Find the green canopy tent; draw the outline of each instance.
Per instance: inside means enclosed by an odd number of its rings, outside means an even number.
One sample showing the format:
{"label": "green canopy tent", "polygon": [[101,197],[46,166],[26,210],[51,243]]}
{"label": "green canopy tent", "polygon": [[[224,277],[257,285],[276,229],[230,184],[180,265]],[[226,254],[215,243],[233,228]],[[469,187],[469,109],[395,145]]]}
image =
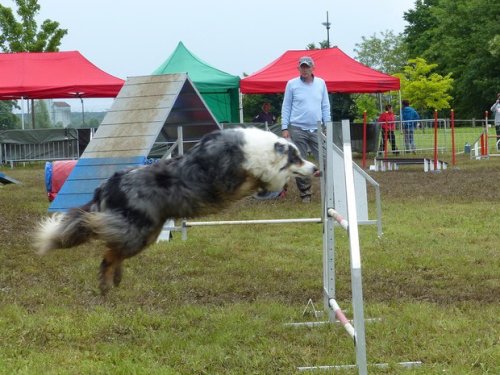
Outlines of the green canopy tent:
{"label": "green canopy tent", "polygon": [[229,74],[213,67],[201,60],[187,49],[182,42],[179,42],[176,48],[169,58],[158,67],[152,74],[156,75],[178,73],[187,73],[216,119],[220,122],[236,123],[240,122],[239,104],[239,84],[240,78]]}

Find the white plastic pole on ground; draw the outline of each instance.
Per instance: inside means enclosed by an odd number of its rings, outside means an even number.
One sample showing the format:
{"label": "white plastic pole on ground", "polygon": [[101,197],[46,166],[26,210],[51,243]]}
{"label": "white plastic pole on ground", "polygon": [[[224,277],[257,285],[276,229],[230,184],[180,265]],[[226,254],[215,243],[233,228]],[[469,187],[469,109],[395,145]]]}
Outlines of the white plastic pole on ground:
{"label": "white plastic pole on ground", "polygon": [[[298,371],[306,371],[323,370],[327,371],[332,370],[337,370],[356,369],[357,365],[330,365],[328,366],[310,366],[298,367]],[[410,368],[417,367],[422,365],[422,361],[409,361],[405,362],[400,362],[396,364],[405,368]],[[382,368],[389,368],[389,363],[380,363],[376,364],[370,364],[371,367]]]}

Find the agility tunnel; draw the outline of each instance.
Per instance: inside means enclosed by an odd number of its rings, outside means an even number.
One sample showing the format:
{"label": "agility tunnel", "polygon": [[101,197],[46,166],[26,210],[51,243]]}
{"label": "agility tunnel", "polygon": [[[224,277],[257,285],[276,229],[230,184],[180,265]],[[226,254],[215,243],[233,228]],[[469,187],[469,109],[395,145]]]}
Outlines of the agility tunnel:
{"label": "agility tunnel", "polygon": [[45,184],[49,202],[52,202],[56,198],[57,194],[61,188],[76,164],[78,160],[66,160],[60,161],[46,162],[45,167]]}

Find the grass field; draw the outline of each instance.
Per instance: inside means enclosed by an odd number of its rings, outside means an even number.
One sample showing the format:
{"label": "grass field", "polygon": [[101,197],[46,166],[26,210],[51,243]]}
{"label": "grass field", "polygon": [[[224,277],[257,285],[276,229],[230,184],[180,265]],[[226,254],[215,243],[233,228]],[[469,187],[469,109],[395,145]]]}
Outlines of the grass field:
{"label": "grass field", "polygon": [[[42,165],[0,169],[23,184],[0,186],[0,374],[295,374],[297,366],[355,364],[354,345],[339,325],[326,325],[316,328],[289,328],[284,323],[314,320],[314,316],[302,313],[309,298],[318,306],[322,306],[322,230],[319,224],[202,227],[189,229],[187,242],[176,232],[172,241],[156,244],[140,255],[126,262],[123,283],[103,298],[98,293],[97,274],[102,249],[97,242],[69,250],[56,251],[43,257],[36,256],[31,245],[33,231],[38,220],[48,212]],[[368,363],[390,363],[389,369],[370,368],[370,374],[500,374],[500,187],[500,158],[477,161],[459,155],[457,167],[438,173],[425,173],[416,167],[407,167],[395,172],[370,172],[381,185],[384,235],[378,239],[376,227],[360,226],[365,307],[366,317],[382,319],[366,325]],[[230,209],[209,218],[226,220],[305,217],[320,217],[320,205],[317,193],[310,205],[301,205],[293,185],[286,199],[273,201],[242,200]],[[345,232],[337,227],[337,298],[347,315],[351,316],[348,240]],[[395,364],[402,361],[423,361],[423,366],[403,370]],[[335,373],[355,374],[354,369]]]}

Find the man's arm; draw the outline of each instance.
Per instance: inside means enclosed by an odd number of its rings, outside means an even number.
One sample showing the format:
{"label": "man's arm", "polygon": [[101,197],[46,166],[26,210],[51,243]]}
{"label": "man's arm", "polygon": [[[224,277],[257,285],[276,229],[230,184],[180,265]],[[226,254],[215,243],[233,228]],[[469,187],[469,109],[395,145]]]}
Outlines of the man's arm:
{"label": "man's arm", "polygon": [[414,112],[415,120],[420,120],[420,117],[417,111],[415,109]]}
{"label": "man's arm", "polygon": [[288,128],[290,124],[290,120],[292,104],[293,96],[290,83],[289,81],[286,86],[284,97],[282,105],[281,118],[281,128],[283,133],[283,137],[288,138],[289,136],[288,132]]}
{"label": "man's arm", "polygon": [[325,123],[331,121],[331,111],[330,104],[327,87],[325,82],[323,89],[322,101],[321,105],[322,111],[322,116],[323,124],[327,124]]}

